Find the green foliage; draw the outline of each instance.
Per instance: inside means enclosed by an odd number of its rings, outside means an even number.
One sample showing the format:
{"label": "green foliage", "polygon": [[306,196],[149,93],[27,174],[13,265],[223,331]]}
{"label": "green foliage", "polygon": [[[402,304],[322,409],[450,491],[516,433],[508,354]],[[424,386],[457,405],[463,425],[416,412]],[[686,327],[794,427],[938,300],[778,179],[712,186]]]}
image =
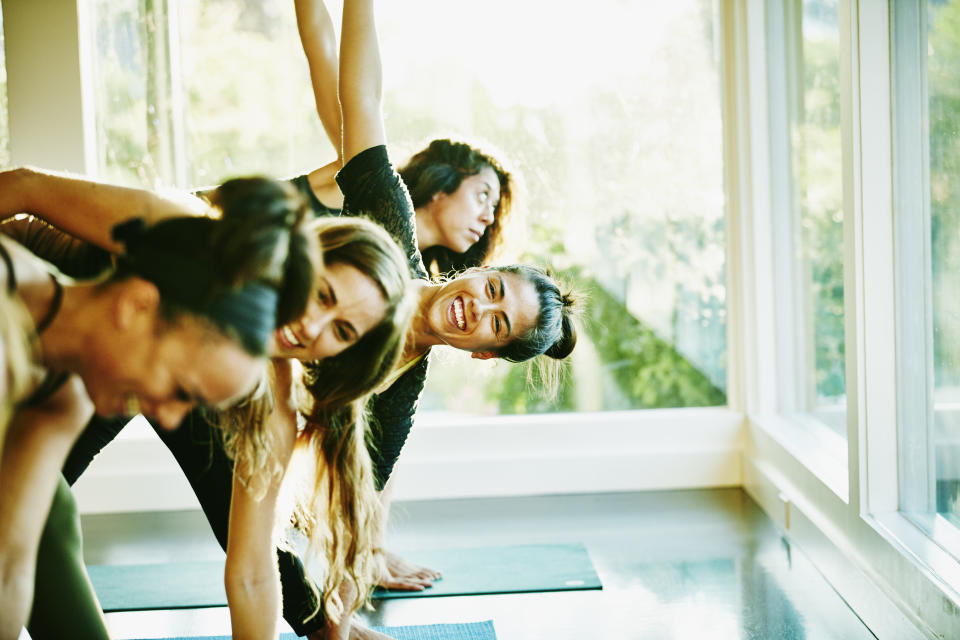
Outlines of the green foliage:
{"label": "green foliage", "polygon": [[960,297],[956,293],[960,285],[960,170],[960,84],[957,80],[960,67],[960,2],[953,1],[928,8],[928,70],[930,169],[931,245],[932,258],[934,331],[933,336],[935,382],[937,387],[960,386],[960,312]]}

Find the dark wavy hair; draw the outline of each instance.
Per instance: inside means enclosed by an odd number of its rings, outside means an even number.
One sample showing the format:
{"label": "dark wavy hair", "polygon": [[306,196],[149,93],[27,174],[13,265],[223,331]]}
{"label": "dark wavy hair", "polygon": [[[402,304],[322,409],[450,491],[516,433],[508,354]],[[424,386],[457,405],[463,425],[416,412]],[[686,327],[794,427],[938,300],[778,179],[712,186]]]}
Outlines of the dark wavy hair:
{"label": "dark wavy hair", "polygon": [[467,142],[444,138],[431,141],[428,146],[414,155],[398,172],[409,190],[414,208],[424,206],[438,193],[452,194],[457,190],[464,179],[477,174],[486,167],[492,168],[498,176],[500,188],[500,199],[494,213],[494,221],[486,229],[480,239],[465,252],[459,253],[443,246],[433,246],[422,252],[424,264],[432,274],[437,275],[483,265],[493,257],[503,244],[503,228],[511,210],[515,179],[496,156]]}

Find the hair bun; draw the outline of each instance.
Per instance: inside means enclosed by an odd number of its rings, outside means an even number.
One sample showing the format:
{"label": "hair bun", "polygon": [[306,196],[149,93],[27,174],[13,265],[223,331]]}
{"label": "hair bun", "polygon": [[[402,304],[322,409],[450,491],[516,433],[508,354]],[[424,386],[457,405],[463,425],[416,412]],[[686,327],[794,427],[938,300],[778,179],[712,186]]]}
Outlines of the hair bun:
{"label": "hair bun", "polygon": [[112,228],[111,232],[111,236],[114,241],[123,243],[126,251],[128,251],[139,243],[145,235],[146,229],[146,224],[144,218],[135,218],[119,223]]}
{"label": "hair bun", "polygon": [[561,333],[556,342],[547,349],[544,353],[548,356],[555,359],[563,359],[570,355],[576,345],[578,336],[576,326],[570,313],[565,311],[576,301],[569,296],[563,296],[564,310],[561,322]]}

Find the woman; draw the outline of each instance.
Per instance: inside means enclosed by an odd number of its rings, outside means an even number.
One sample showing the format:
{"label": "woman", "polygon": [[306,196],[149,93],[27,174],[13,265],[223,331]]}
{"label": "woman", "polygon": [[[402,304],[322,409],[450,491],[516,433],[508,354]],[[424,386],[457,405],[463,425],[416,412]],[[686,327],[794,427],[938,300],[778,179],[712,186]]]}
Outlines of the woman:
{"label": "woman", "polygon": [[[0,572],[0,638],[17,638],[29,610],[40,530],[56,490],[57,472],[94,408],[103,415],[129,414],[142,410],[164,427],[173,429],[196,404],[225,405],[252,391],[262,374],[267,341],[276,326],[301,313],[311,286],[312,262],[306,238],[299,229],[304,207],[294,193],[280,183],[257,178],[228,182],[215,196],[223,218],[201,217],[175,218],[148,227],[136,219],[114,230],[114,247],[124,247],[116,269],[99,280],[78,283],[65,278],[14,242],[0,238],[0,273],[27,310],[38,358],[29,396],[17,403],[6,435],[0,476]],[[0,211],[16,212],[29,195],[16,189],[3,189]],[[180,282],[189,273],[190,283]]]}
{"label": "woman", "polygon": [[[332,574],[339,584],[353,572],[362,579],[372,553],[369,544],[350,550],[347,541],[362,538],[362,530],[376,530],[373,514],[376,504],[368,456],[363,446],[363,422],[353,416],[360,413],[354,400],[379,385],[399,354],[408,314],[407,266],[403,255],[383,228],[367,220],[327,218],[310,223],[323,250],[324,264],[306,312],[269,335],[274,413],[259,419],[236,412],[217,422],[230,426],[224,435],[214,434],[239,462],[231,486],[233,496],[228,553],[227,593],[243,593],[249,583],[270,582],[269,576],[276,573],[272,535],[275,494],[295,442],[313,448],[324,467],[320,478],[337,478],[345,500],[328,508],[337,516],[328,518],[329,522],[344,522],[342,511],[358,519],[330,541],[329,555],[340,559],[341,574]],[[29,170],[0,173],[0,186],[15,190],[22,182],[38,186],[47,199],[28,203],[19,208],[44,214],[49,221],[68,226],[86,238],[103,242],[103,228],[117,222],[117,214],[85,201],[87,194],[122,192],[127,190]],[[5,225],[7,232],[26,237],[76,272],[97,271],[103,258],[72,239],[34,221],[20,220]],[[76,631],[75,618],[50,615],[64,599],[76,600],[76,594],[59,591],[59,580],[48,580],[38,587],[46,597],[35,605],[29,629],[34,638],[57,637]],[[308,427],[297,437],[292,368],[284,357],[294,353],[309,358],[329,358],[329,376],[310,371],[307,390],[313,395],[307,411]],[[42,558],[76,555],[62,549],[69,545],[51,536]],[[258,596],[252,610],[259,620],[271,620],[263,615],[270,593]],[[147,202],[125,207],[161,218],[165,214]],[[236,637],[256,627],[240,619]],[[88,620],[96,601],[89,597],[82,616]],[[87,215],[81,218],[72,214],[78,203]],[[242,602],[234,605],[233,611],[252,611]],[[207,426],[207,420],[199,414],[191,418]],[[260,548],[269,554],[267,562],[261,561]],[[247,571],[264,572],[251,579]],[[356,450],[354,461],[344,455]],[[309,348],[298,341],[309,339]]]}
{"label": "woman", "polygon": [[[511,212],[516,179],[495,155],[465,141],[436,138],[409,159],[398,171],[410,194],[415,211],[416,235],[425,266],[432,275],[439,275],[491,263],[503,245],[505,227]],[[338,58],[332,20],[323,3],[317,0],[296,0],[295,4],[299,34],[308,63],[317,110],[325,130],[339,156],[334,162],[291,180],[306,198],[317,215],[338,214],[343,205],[343,196],[333,177],[342,165],[340,156],[341,114],[337,91]]]}
{"label": "woman", "polygon": [[[345,6],[343,71],[344,149],[348,162],[337,178],[345,197],[344,214],[366,213],[389,229],[404,247],[411,270],[421,279],[414,284],[421,306],[413,323],[417,329],[416,344],[404,353],[402,366],[389,387],[374,399],[373,413],[379,425],[377,449],[387,452],[377,463],[381,488],[406,437],[426,373],[427,354],[432,345],[447,343],[476,350],[481,358],[498,355],[519,361],[548,350],[555,358],[567,355],[575,340],[569,320],[569,306],[552,281],[534,268],[520,268],[487,276],[475,273],[441,284],[429,282],[414,240],[413,208],[406,191],[386,155],[378,92],[379,62],[370,6],[352,1]],[[232,463],[202,420],[192,420],[188,429],[161,435],[187,474],[221,543],[227,546],[232,497],[239,495],[231,488]],[[318,632],[322,625],[330,638],[348,631],[329,617],[314,616],[317,607],[311,583],[305,579],[297,558],[284,552],[279,565],[284,592],[284,616],[299,633]],[[321,360],[323,343],[316,327],[298,320],[283,329],[277,339],[282,355],[316,363],[309,366],[314,380],[337,380],[350,362],[362,360],[348,348],[338,358]],[[65,471],[71,481],[84,469],[97,450],[115,434],[92,426],[84,436],[86,447],[77,446]],[[207,443],[214,439],[213,458]],[[325,587],[324,598],[334,596]]]}

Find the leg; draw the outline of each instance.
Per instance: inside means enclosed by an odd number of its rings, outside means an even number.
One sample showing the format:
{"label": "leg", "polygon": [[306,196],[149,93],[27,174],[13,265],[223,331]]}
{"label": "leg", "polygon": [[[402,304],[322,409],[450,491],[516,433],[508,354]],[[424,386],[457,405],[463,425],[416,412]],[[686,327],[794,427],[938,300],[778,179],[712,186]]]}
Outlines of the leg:
{"label": "leg", "polygon": [[37,563],[33,605],[27,628],[33,640],[52,640],[69,637],[96,640],[109,640],[109,635],[101,609],[85,569],[82,553],[82,541],[78,511],[73,496],[65,479],[61,475],[50,512],[41,537]]}

